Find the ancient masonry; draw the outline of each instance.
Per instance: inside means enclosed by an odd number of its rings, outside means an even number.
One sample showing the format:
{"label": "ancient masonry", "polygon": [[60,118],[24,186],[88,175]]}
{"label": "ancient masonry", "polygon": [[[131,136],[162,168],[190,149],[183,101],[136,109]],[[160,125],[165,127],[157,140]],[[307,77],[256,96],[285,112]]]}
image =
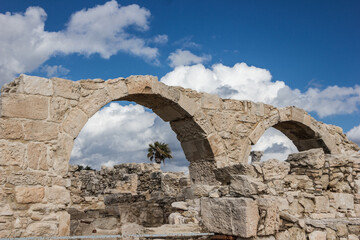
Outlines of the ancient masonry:
{"label": "ancient masonry", "polygon": [[[347,139],[339,127],[328,125],[317,121],[304,111],[295,107],[277,108],[261,103],[223,99],[218,96],[163,84],[151,76],[132,76],[126,79],[120,78],[104,81],[100,79],[73,81],[56,78],[49,79],[22,75],[1,89],[0,110],[0,237],[41,236],[70,235],[70,217],[73,234],[87,232],[86,228],[80,227],[87,219],[92,228],[102,224],[85,214],[85,210],[90,210],[98,217],[105,211],[121,212],[122,223],[113,215],[114,229],[120,233],[137,227],[124,227],[124,224],[136,224],[145,227],[156,226],[160,223],[196,224],[204,231],[236,236],[241,239],[357,239],[360,234],[360,162],[359,147]],[[115,177],[114,186],[102,185],[98,188],[84,189],[92,174],[79,173],[68,166],[73,142],[88,119],[107,103],[118,100],[133,101],[151,109],[165,121],[169,122],[181,144],[185,154],[190,163],[190,180],[173,178],[173,184],[166,183],[165,173],[149,175],[142,167],[117,168],[107,171]],[[272,160],[247,164],[251,146],[257,142],[267,128],[277,128],[292,140],[300,152],[292,155],[284,162]],[[160,218],[153,223],[148,217],[135,214],[133,218],[127,218],[124,204],[128,201],[135,202],[142,209],[162,209],[149,213]],[[156,189],[142,184],[141,177],[148,175]],[[138,168],[138,173],[127,171]]]}

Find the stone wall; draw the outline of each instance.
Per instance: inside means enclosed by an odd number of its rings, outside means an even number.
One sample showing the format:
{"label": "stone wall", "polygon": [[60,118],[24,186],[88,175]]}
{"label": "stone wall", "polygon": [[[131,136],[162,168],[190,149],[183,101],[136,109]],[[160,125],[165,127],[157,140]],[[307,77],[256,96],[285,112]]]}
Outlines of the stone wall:
{"label": "stone wall", "polygon": [[360,154],[324,154],[323,149],[314,149],[288,155],[288,159],[284,162],[273,159],[263,162],[257,162],[250,164],[241,164],[216,170],[217,179],[222,182],[222,186],[209,189],[208,194],[197,190],[201,197],[201,216],[204,226],[211,232],[237,236],[241,239],[269,239],[284,240],[289,239],[304,240],[308,239],[313,240],[345,239],[358,240],[360,235]]}
{"label": "stone wall", "polygon": [[[71,184],[69,187],[70,191],[72,206],[67,210],[70,214],[70,235],[88,235],[99,234],[103,235],[126,234],[142,234],[149,230],[149,228],[159,227],[166,224],[181,224],[198,223],[198,211],[188,211],[188,205],[195,201],[191,200],[185,203],[185,196],[186,192],[190,187],[190,181],[189,176],[179,172],[161,172],[159,164],[139,164],[131,163],[116,165],[112,168],[104,167],[99,171],[91,170],[79,170],[79,166],[71,166],[66,178],[70,180]],[[199,199],[195,202],[199,203]]]}

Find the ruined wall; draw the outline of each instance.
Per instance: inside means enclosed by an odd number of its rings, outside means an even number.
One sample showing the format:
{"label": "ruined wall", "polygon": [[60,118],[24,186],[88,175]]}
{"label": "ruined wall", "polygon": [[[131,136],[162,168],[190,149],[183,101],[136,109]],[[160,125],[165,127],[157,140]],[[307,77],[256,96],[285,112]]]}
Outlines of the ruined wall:
{"label": "ruined wall", "polygon": [[[72,204],[68,211],[70,214],[70,235],[80,235],[105,234],[111,235],[116,234],[126,234],[130,231],[144,232],[148,227],[157,227],[169,223],[169,216],[173,213],[177,213],[176,203],[185,200],[183,191],[190,187],[190,181],[189,176],[179,172],[175,173],[167,172],[161,172],[159,164],[137,164],[124,164],[116,165],[112,168],[104,167],[99,171],[91,170],[78,170],[78,166],[71,166],[67,178],[71,180],[70,191]],[[186,222],[193,222],[197,219],[188,218]],[[176,207],[171,207],[174,202]]]}
{"label": "ruined wall", "polygon": [[220,188],[214,187],[209,191],[209,195],[203,195],[201,202],[201,218],[208,231],[238,236],[242,239],[268,239],[285,240],[289,239],[304,240],[308,239],[312,240],[341,239],[357,240],[360,235],[360,153],[332,155],[325,154],[321,148],[290,154],[285,163],[274,159],[263,162],[257,162],[250,165],[244,164],[215,170],[217,177],[223,184]]}
{"label": "ruined wall", "polygon": [[340,128],[318,122],[304,111],[295,107],[277,108],[261,103],[223,99],[216,95],[205,93],[199,93],[193,90],[169,86],[159,82],[155,76],[131,76],[127,78],[118,78],[105,81],[100,79],[73,81],[56,78],[49,79],[22,75],[12,82],[3,86],[1,90],[0,105],[0,236],[5,237],[66,235],[70,234],[70,216],[66,210],[73,204],[67,187],[71,184],[65,177],[68,171],[68,165],[74,140],[90,117],[109,102],[122,100],[133,101],[151,109],[163,120],[169,122],[179,141],[190,164],[189,168],[191,182],[197,186],[215,186],[220,184],[215,175],[216,169],[247,162],[251,147],[269,127],[275,127],[288,136],[301,151],[320,147],[327,153],[335,154],[357,152],[359,147],[347,139]]}

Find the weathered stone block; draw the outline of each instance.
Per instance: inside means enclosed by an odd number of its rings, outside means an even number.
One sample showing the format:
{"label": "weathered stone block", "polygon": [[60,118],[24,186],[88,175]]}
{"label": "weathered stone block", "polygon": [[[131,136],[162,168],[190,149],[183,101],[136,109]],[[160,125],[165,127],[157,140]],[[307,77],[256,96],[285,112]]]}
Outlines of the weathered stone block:
{"label": "weathered stone block", "polygon": [[201,198],[201,214],[203,222],[205,226],[209,231],[229,235],[233,235],[242,237],[247,238],[251,237],[256,236],[257,230],[257,226],[259,219],[259,214],[257,205],[255,201],[251,199],[247,198]]}
{"label": "weathered stone block", "polygon": [[8,142],[3,140],[1,141],[0,142],[0,165],[16,165],[22,167],[24,163],[24,161],[26,145],[23,144],[18,142]]}
{"label": "weathered stone block", "polygon": [[58,236],[69,236],[70,234],[70,214],[68,212],[62,211],[64,212],[59,212],[57,213],[59,220],[59,229]]}
{"label": "weathered stone block", "polygon": [[111,101],[111,100],[106,89],[98,89],[100,90],[96,90],[91,94],[81,99],[78,106],[82,109],[84,113],[86,113],[88,117],[90,117],[97,112],[100,108],[104,106]]}
{"label": "weathered stone block", "polygon": [[265,191],[266,187],[266,185],[259,181],[259,179],[254,178],[250,176],[242,175],[236,175],[232,177],[230,184],[230,194],[234,195],[247,196],[256,195],[260,193]]}
{"label": "weathered stone block", "polygon": [[88,116],[81,110],[77,108],[73,108],[75,109],[72,109],[66,118],[63,124],[63,127],[64,131],[74,138],[79,134],[81,130],[88,120]]}
{"label": "weathered stone block", "polygon": [[204,109],[213,109],[213,110],[217,109],[221,109],[222,107],[222,100],[218,95],[212,94],[204,93],[201,98],[201,107]]}
{"label": "weathered stone block", "polygon": [[58,204],[62,204],[66,205],[70,203],[70,192],[65,187],[57,186],[53,186],[51,187],[46,187],[45,190],[45,195],[47,202],[52,203]]}
{"label": "weathered stone block", "polygon": [[291,167],[297,167],[299,166],[312,168],[319,169],[323,168],[323,167],[325,163],[325,155],[323,149],[319,148],[317,149],[312,149],[305,151],[301,151],[303,152],[289,154],[289,155],[286,161],[290,163]]}
{"label": "weathered stone block", "polygon": [[326,235],[327,235],[326,232],[320,231],[315,231],[309,234],[309,240],[327,240]]}
{"label": "weathered stone block", "polygon": [[47,141],[56,139],[58,137],[59,129],[59,125],[55,123],[44,122],[40,121],[29,121],[24,123],[25,140],[42,141]]}
{"label": "weathered stone block", "polygon": [[251,133],[249,136],[249,138],[250,140],[253,145],[257,143],[257,142],[264,133],[266,129],[265,128],[264,124],[261,122],[257,124],[255,128]]}
{"label": "weathered stone block", "polygon": [[39,120],[43,120],[47,118],[48,114],[49,98],[47,97],[32,95],[13,94],[11,95],[6,95],[2,96],[2,107],[1,112],[2,116],[8,117],[19,118],[23,118]]}
{"label": "weathered stone block", "polygon": [[27,151],[28,167],[35,170],[48,170],[47,161],[47,149],[45,144],[41,143],[33,143],[31,142],[28,144]]}
{"label": "weathered stone block", "polygon": [[325,213],[329,211],[329,200],[328,196],[315,196],[315,210],[316,212]]}
{"label": "weathered stone block", "polygon": [[296,227],[293,227],[289,229],[288,230],[290,237],[289,239],[294,240],[306,240],[306,236],[305,231],[301,229]]}
{"label": "weathered stone block", "polygon": [[72,81],[59,78],[52,78],[54,86],[54,96],[57,96],[69,99],[79,100],[80,96],[80,84],[77,82]]}
{"label": "weathered stone block", "polygon": [[143,76],[139,75],[135,76],[131,76],[129,77],[125,80],[127,85],[128,90],[128,94],[148,94],[152,93],[152,90],[153,82],[158,82],[157,77],[152,76],[148,75]]}
{"label": "weathered stone block", "polygon": [[114,79],[111,79],[106,81],[109,94],[110,98],[114,101],[119,99],[127,95],[128,94],[127,87],[126,83],[124,78],[118,78]]}
{"label": "weathered stone block", "polygon": [[354,197],[352,194],[342,193],[330,193],[329,196],[331,198],[334,200],[334,207],[337,209],[354,209]]}
{"label": "weathered stone block", "polygon": [[258,228],[258,235],[262,236],[267,235],[272,235],[276,233],[279,229],[280,225],[280,218],[278,205],[276,199],[266,198],[260,198],[256,200],[259,208],[260,216],[261,219]]}
{"label": "weathered stone block", "polygon": [[37,187],[31,186],[16,186],[15,189],[15,198],[18,203],[38,203],[42,201],[44,197],[44,187],[36,186]]}
{"label": "weathered stone block", "polygon": [[20,82],[19,88],[18,91],[20,93],[25,93],[34,95],[38,95],[49,96],[53,95],[53,85],[51,80],[45,78],[33,76],[29,76],[24,74],[21,74],[19,78]]}
{"label": "weathered stone block", "polygon": [[266,180],[283,179],[289,173],[290,169],[290,164],[286,162],[280,161],[276,159],[271,159],[267,161],[261,163],[262,170],[264,175],[264,179]]}
{"label": "weathered stone block", "polygon": [[20,121],[12,119],[0,119],[0,138],[7,139],[11,139],[13,140],[18,139],[22,139],[24,135],[22,125]]}
{"label": "weathered stone block", "polygon": [[32,222],[34,223],[29,224],[24,234],[24,237],[39,237],[52,236],[56,236],[58,232],[58,228],[56,223],[54,222]]}
{"label": "weathered stone block", "polygon": [[62,122],[66,112],[70,107],[69,100],[66,99],[61,97],[52,97],[50,101],[50,111],[49,120],[53,122],[58,122],[58,123]]}

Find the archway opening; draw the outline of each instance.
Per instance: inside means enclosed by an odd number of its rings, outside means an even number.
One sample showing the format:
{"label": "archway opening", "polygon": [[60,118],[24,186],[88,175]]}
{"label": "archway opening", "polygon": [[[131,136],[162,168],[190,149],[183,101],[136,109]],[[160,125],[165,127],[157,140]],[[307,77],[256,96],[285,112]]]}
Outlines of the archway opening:
{"label": "archway opening", "polygon": [[[99,234],[103,235],[124,234],[140,234],[158,229],[171,227],[171,223],[183,223],[196,230],[197,222],[194,212],[187,216],[183,206],[192,202],[184,203],[185,197],[190,188],[189,164],[174,131],[170,128],[170,124],[164,121],[149,109],[131,102],[111,102],[92,116],[85,125],[75,141],[70,164],[81,164],[95,169],[93,170],[80,170],[76,167],[70,167],[71,190],[72,206],[68,211],[70,215],[70,235],[88,235]],[[150,162],[147,158],[148,144],[157,141],[168,143],[172,152],[173,159],[165,159],[165,164],[158,165]],[[184,202],[181,206],[173,206],[173,202]],[[100,166],[105,163],[105,167]]]}
{"label": "archway opening", "polygon": [[286,160],[289,154],[298,152],[298,150],[294,143],[284,134],[280,131],[272,127],[267,129],[254,146],[253,144],[251,150],[251,154],[249,157],[249,162],[251,162],[253,157],[258,159],[254,161],[260,160],[265,161],[271,159]]}

